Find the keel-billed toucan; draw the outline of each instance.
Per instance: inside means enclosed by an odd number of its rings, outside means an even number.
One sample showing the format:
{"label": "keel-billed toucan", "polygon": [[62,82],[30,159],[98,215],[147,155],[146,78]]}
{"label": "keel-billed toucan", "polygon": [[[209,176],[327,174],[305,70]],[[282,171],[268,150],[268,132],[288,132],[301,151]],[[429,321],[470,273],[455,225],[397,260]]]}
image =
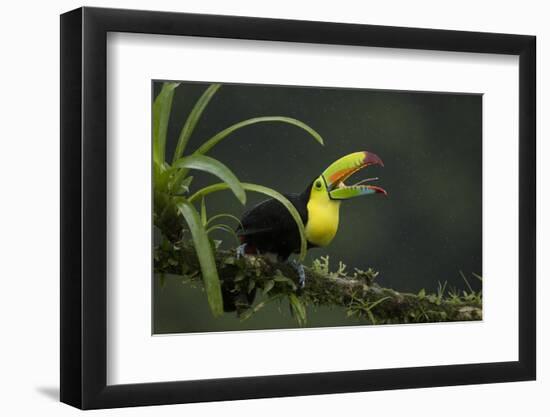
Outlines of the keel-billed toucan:
{"label": "keel-billed toucan", "polygon": [[[285,194],[286,198],[294,205],[300,215],[305,227],[305,235],[309,248],[326,246],[333,240],[338,228],[340,202],[356,197],[378,193],[387,194],[383,188],[371,185],[363,185],[367,180],[361,181],[353,185],[347,185],[343,182],[358,171],[370,165],[377,165],[384,166],[382,160],[374,153],[364,151],[349,154],[335,161],[300,194]],[[258,204],[243,215],[237,233],[241,241],[240,253],[247,254],[268,254],[275,255],[279,261],[286,261],[292,253],[299,253],[301,241],[297,225],[287,209],[278,201],[274,199],[269,199]],[[300,275],[303,286],[304,273],[302,267]]]}

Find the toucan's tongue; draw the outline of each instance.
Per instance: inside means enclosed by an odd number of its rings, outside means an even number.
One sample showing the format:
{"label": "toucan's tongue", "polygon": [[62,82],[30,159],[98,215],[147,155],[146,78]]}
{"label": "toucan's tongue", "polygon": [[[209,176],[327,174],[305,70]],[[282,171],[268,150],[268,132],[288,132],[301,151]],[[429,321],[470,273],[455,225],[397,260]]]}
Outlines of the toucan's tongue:
{"label": "toucan's tongue", "polygon": [[361,196],[379,193],[383,194],[387,197],[387,192],[381,187],[369,185],[360,185],[358,186],[341,187],[329,192],[331,198],[337,200],[343,200]]}

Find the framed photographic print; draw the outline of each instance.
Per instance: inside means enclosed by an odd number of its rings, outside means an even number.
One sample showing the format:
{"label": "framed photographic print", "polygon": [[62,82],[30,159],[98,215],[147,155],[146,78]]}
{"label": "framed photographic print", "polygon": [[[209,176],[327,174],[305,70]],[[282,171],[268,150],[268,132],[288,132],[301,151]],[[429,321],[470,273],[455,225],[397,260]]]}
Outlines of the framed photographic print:
{"label": "framed photographic print", "polygon": [[83,409],[531,380],[536,376],[535,327],[535,37],[529,36],[128,10],[82,8],[61,15],[61,401]]}

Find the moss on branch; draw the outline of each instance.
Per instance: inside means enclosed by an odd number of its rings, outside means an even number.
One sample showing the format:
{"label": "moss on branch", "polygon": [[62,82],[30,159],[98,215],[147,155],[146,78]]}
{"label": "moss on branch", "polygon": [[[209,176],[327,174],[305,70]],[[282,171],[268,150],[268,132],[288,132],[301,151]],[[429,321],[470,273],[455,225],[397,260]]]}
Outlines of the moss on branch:
{"label": "moss on branch", "polygon": [[[376,281],[378,273],[370,269],[366,271],[356,269],[352,272],[348,272],[346,266],[340,262],[336,271],[331,271],[328,257],[317,258],[311,267],[305,267],[306,283],[303,289],[297,288],[298,276],[293,267],[286,263],[275,262],[262,256],[248,256],[238,259],[234,250],[215,250],[216,262],[222,285],[226,310],[235,310],[241,319],[245,319],[256,313],[269,302],[288,300],[294,316],[300,325],[306,325],[306,306],[339,306],[345,308],[348,316],[354,316],[365,320],[367,324],[385,324],[482,320],[482,293],[471,290],[460,293],[446,290],[441,284],[437,293],[427,293],[423,290],[416,294],[401,292],[380,286]],[[155,252],[155,271],[159,273],[170,273],[183,275],[185,279],[201,282],[199,263],[194,249],[189,243],[167,244]],[[263,297],[256,296],[260,291]]]}

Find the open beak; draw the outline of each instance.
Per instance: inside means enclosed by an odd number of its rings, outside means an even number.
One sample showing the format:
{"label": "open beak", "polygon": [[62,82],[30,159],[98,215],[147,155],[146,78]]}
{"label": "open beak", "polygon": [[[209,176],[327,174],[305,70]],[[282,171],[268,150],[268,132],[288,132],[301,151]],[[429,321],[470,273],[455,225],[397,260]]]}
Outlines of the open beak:
{"label": "open beak", "polygon": [[360,170],[370,165],[377,165],[384,166],[383,162],[376,154],[365,151],[349,154],[339,159],[329,166],[322,174],[324,179],[331,199],[338,200],[343,200],[361,196],[379,193],[387,195],[387,192],[381,187],[370,185],[364,185],[365,182],[370,181],[375,179],[368,179],[360,181],[353,185],[347,185],[343,182]]}

